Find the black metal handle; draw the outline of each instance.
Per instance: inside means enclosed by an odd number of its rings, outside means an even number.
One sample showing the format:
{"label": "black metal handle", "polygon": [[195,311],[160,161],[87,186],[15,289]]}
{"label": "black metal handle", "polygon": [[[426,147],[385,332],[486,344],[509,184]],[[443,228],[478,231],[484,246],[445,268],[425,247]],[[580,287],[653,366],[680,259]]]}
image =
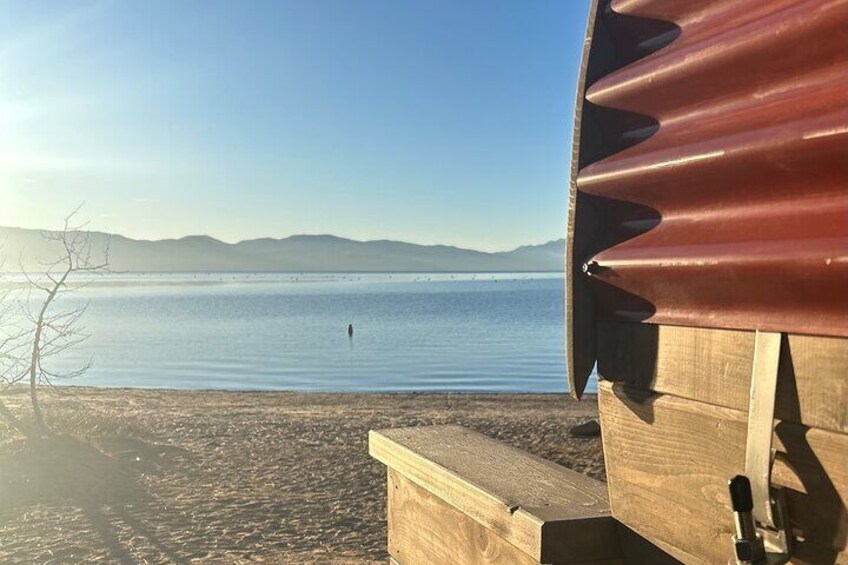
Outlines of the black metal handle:
{"label": "black metal handle", "polygon": [[750,480],[744,475],[737,475],[728,481],[733,512],[751,512],[753,509],[753,500]]}
{"label": "black metal handle", "polygon": [[747,476],[743,475],[737,475],[728,481],[731,503],[734,514],[734,519],[736,534],[733,539],[735,556],[737,564],[756,564],[763,563],[766,557],[762,537],[758,535],[752,513],[753,507],[753,500],[751,484]]}

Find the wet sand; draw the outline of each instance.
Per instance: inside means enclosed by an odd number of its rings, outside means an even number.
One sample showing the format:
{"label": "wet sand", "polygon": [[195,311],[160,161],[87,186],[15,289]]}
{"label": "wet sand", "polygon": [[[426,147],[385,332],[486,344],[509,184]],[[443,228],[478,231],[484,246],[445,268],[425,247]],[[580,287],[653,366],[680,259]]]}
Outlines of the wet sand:
{"label": "wet sand", "polygon": [[[226,392],[69,388],[46,398],[49,422],[64,435],[29,445],[0,424],[0,563],[304,563],[385,563],[385,468],[367,456],[368,429],[446,423],[461,424],[601,480],[604,472],[600,439],[569,438],[568,428],[598,415],[594,396],[577,403],[562,395],[238,393]],[[16,393],[3,398],[12,408],[25,400],[24,395]]]}

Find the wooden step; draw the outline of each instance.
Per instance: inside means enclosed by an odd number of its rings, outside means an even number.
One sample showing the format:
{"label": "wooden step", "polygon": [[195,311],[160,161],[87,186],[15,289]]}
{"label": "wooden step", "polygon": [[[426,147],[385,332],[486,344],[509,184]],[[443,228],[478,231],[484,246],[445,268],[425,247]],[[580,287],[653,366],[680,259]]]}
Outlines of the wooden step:
{"label": "wooden step", "polygon": [[446,563],[527,563],[619,563],[621,556],[621,546],[615,520],[611,517],[606,484],[459,426],[446,425],[374,431],[369,432],[369,453],[389,468],[389,552],[400,564]]}

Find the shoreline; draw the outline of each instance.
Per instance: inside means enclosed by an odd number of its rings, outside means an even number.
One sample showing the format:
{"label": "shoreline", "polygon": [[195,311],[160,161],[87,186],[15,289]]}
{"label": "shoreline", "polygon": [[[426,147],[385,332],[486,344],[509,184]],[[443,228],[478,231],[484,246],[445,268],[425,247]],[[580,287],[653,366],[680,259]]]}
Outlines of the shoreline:
{"label": "shoreline", "polygon": [[[376,395],[397,396],[449,396],[453,395],[485,397],[489,396],[498,397],[507,396],[526,397],[559,397],[571,400],[568,391],[552,392],[531,392],[457,390],[453,391],[445,390],[420,390],[400,391],[394,390],[354,391],[335,391],[280,389],[237,389],[215,388],[182,388],[168,387],[89,385],[58,384],[54,388],[63,391],[72,391],[95,393],[99,391],[126,392],[142,392],[207,393],[257,394],[308,395],[372,396]],[[16,384],[0,395],[0,397],[8,395],[23,394],[29,390],[24,385]],[[582,398],[597,400],[597,392],[589,392],[583,393]]]}
{"label": "shoreline", "polygon": [[[368,429],[449,423],[462,425],[602,480],[604,472],[600,438],[569,438],[568,428],[598,416],[594,395],[575,403],[564,393],[348,393],[110,388],[73,386],[73,394],[45,394],[44,403],[51,427],[66,434],[40,453],[0,426],[0,561],[12,563],[58,563],[74,561],[177,563],[385,563],[385,468],[367,456]],[[3,398],[13,408],[27,396],[14,393]]]}
{"label": "shoreline", "polygon": [[[564,398],[568,401],[572,400],[567,390],[551,392],[534,392],[455,390],[412,390],[408,391],[388,390],[358,391],[330,390],[261,389],[191,388],[136,386],[84,385],[68,384],[54,384],[54,388],[59,395],[72,391],[82,394],[101,391],[122,392],[141,392],[206,393],[305,395],[374,396],[410,396],[414,397],[431,395],[436,397],[453,396],[503,397],[507,396],[550,397]],[[19,383],[0,393],[0,398],[29,393],[27,386]],[[585,391],[581,398],[597,401],[597,391]],[[46,388],[43,392],[50,393]]]}

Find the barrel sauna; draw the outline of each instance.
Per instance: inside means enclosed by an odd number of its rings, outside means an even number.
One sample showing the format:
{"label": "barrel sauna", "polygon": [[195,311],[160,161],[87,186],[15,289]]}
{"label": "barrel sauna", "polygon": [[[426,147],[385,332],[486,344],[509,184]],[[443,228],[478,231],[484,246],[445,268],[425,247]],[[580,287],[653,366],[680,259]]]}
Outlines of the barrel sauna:
{"label": "barrel sauna", "polygon": [[724,563],[736,561],[731,541],[736,529],[727,484],[737,474],[751,480],[754,522],[761,535],[775,543],[770,557],[800,563],[848,563],[848,120],[848,2],[841,0],[598,0],[591,11],[578,90],[569,213],[567,311],[569,376],[572,394],[579,397],[595,365],[600,376],[599,403],[612,516],[684,563]]}
{"label": "barrel sauna", "polygon": [[369,453],[388,467],[388,545],[391,561],[402,565],[481,564],[848,563],[848,105],[848,0],[594,0],[591,7],[578,86],[569,199],[566,263],[566,348],[570,393],[578,400],[595,370],[607,480],[603,484],[455,425],[370,431]]}

